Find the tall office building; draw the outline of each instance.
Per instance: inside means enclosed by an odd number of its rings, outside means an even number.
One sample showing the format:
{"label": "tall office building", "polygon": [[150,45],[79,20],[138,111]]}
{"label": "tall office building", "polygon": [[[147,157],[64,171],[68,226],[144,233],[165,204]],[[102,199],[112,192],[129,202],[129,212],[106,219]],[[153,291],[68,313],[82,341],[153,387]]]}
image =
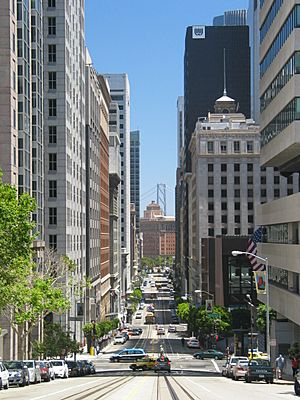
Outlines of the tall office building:
{"label": "tall office building", "polygon": [[186,29],[185,45],[184,68],[184,114],[185,146],[186,158],[185,163],[186,167],[185,172],[190,172],[190,157],[188,148],[191,136],[194,130],[198,117],[205,117],[209,111],[213,110],[215,100],[217,99],[224,86],[224,50],[225,48],[226,87],[231,96],[239,102],[238,106],[238,110],[248,118],[250,117],[250,60],[249,37],[249,30],[247,26],[226,26],[222,27],[198,26],[191,26]]}
{"label": "tall office building", "polygon": [[[300,88],[299,84],[300,74],[300,1],[291,2],[277,1],[273,2],[261,1],[260,7],[260,104],[261,116],[260,120],[261,130],[261,163],[263,167],[274,166],[291,182],[295,179],[292,174],[300,170],[299,146],[300,142]],[[300,338],[300,318],[299,314],[300,298],[299,279],[300,269],[298,260],[300,256],[300,241],[299,237],[300,219],[299,205],[300,193],[294,193],[290,192],[280,199],[261,205],[258,210],[259,223],[265,227],[266,233],[263,243],[259,245],[259,255],[268,258],[269,266],[269,287],[270,307],[277,312],[277,322],[271,326],[276,327],[277,348],[270,347],[277,352],[285,352],[290,343],[299,342]],[[261,295],[260,299],[265,302],[265,296]],[[271,330],[271,339],[275,333]]]}
{"label": "tall office building", "polygon": [[182,160],[182,156],[181,152],[183,151],[184,147],[184,98],[183,96],[179,96],[177,100],[177,167],[181,166]]}
{"label": "tall office building", "polygon": [[[44,9],[44,116],[45,156],[45,238],[47,247],[56,248],[58,255],[67,255],[76,263],[76,270],[74,274],[78,280],[83,280],[86,272],[86,232],[85,221],[86,208],[85,121],[85,49],[84,26],[84,5],[82,0],[77,2],[48,0],[43,3]],[[75,286],[71,294],[71,309],[62,319],[62,323],[70,326],[72,331],[76,332],[78,341],[82,339],[81,322],[75,322],[77,304],[83,303],[83,297],[76,295]],[[68,317],[74,317],[72,322]]]}
{"label": "tall office building", "polygon": [[127,74],[105,74],[104,76],[108,81],[110,89],[110,93],[112,101],[117,103],[119,108],[119,125],[120,141],[121,169],[121,184],[120,188],[121,198],[121,208],[120,212],[121,224],[121,237],[122,259],[122,280],[121,289],[122,295],[125,295],[126,291],[130,289],[131,284],[130,247],[130,91],[129,82]]}
{"label": "tall office building", "polygon": [[241,9],[242,10],[237,10],[225,11],[223,15],[218,16],[214,17],[213,22],[213,26],[232,26],[243,25],[247,25],[247,10]]}
{"label": "tall office building", "polygon": [[135,205],[136,221],[136,225],[137,235],[139,232],[140,207],[140,130],[130,131],[130,202]]}

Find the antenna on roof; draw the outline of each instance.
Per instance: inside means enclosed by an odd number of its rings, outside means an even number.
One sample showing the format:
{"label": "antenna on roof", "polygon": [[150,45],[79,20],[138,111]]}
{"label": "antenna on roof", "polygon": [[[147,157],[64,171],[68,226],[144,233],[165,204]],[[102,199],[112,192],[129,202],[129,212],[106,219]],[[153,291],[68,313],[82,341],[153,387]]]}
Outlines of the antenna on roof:
{"label": "antenna on roof", "polygon": [[223,65],[224,81],[224,88],[223,95],[226,96],[227,96],[226,83],[226,50],[227,49],[223,48]]}

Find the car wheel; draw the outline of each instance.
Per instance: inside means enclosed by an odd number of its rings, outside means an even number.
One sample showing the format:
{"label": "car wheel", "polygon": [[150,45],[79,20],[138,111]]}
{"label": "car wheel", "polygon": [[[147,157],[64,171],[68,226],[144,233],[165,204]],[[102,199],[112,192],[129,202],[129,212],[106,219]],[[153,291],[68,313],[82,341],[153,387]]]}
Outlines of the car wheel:
{"label": "car wheel", "polygon": [[198,355],[197,354],[196,359],[200,359],[200,356]]}
{"label": "car wheel", "polygon": [[220,358],[217,356],[215,356],[214,359],[217,360]]}
{"label": "car wheel", "polygon": [[299,396],[300,394],[300,386],[297,380],[295,378],[294,386],[294,390],[296,395]]}

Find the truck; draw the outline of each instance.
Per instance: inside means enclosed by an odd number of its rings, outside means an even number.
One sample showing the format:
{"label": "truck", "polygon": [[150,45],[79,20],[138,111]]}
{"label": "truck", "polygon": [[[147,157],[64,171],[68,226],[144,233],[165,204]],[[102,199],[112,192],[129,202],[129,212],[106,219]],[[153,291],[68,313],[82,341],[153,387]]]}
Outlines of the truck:
{"label": "truck", "polygon": [[253,381],[258,381],[265,380],[266,383],[273,383],[274,379],[274,369],[271,365],[270,361],[265,359],[258,359],[258,358],[254,360],[250,360],[247,368],[245,376],[245,380],[247,383],[251,383]]}
{"label": "truck", "polygon": [[145,324],[155,324],[155,314],[152,312],[148,312],[146,315],[145,320]]}

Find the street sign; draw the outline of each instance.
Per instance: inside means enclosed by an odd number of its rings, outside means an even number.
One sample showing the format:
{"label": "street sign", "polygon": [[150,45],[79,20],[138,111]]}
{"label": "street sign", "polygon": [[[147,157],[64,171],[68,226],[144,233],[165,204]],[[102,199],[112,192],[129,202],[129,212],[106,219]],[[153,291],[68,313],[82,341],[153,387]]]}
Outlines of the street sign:
{"label": "street sign", "polygon": [[218,313],[210,313],[209,312],[208,317],[213,318],[219,318],[222,316]]}
{"label": "street sign", "polygon": [[69,317],[69,321],[83,321],[83,316],[78,316],[76,317]]}

